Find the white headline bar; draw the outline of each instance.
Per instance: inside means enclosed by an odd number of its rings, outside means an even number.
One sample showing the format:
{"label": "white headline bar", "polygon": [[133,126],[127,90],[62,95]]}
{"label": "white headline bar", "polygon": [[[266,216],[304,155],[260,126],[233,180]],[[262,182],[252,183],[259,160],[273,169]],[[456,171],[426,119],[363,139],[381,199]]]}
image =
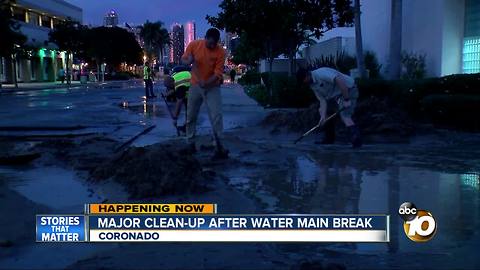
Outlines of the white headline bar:
{"label": "white headline bar", "polygon": [[90,230],[89,237],[90,242],[389,242],[389,232],[385,230]]}

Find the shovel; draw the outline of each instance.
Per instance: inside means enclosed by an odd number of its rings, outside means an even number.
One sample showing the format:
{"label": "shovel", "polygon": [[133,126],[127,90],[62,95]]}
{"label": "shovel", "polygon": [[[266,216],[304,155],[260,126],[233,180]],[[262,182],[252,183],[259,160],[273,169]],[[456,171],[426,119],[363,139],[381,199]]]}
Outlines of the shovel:
{"label": "shovel", "polygon": [[342,111],[343,111],[343,108],[342,108],[328,117],[323,122],[318,124],[306,132],[304,134],[294,141],[294,144],[296,144],[300,141],[305,137],[307,136],[324,125],[329,121],[334,118]]}
{"label": "shovel", "polygon": [[[165,104],[170,116],[171,116],[172,120],[174,120],[174,117],[172,111],[171,111],[167,101],[163,93],[160,93],[160,94],[162,97],[165,103]],[[174,126],[177,132],[177,136],[180,136],[180,133],[179,128],[175,123]]]}

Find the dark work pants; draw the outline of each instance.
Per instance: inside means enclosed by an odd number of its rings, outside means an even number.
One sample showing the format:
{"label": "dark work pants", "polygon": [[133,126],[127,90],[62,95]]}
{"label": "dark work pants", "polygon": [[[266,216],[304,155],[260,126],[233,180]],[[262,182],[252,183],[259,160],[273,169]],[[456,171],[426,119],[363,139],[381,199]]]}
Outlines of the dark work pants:
{"label": "dark work pants", "polygon": [[146,97],[154,96],[153,89],[153,83],[151,79],[146,79],[144,80],[145,84],[145,93]]}
{"label": "dark work pants", "polygon": [[[323,128],[324,132],[324,142],[329,143],[333,143],[335,140],[335,127],[337,119],[337,116],[329,121],[326,122]],[[327,117],[331,115],[336,112],[337,104],[334,100],[330,100],[326,102],[328,103],[327,109]]]}

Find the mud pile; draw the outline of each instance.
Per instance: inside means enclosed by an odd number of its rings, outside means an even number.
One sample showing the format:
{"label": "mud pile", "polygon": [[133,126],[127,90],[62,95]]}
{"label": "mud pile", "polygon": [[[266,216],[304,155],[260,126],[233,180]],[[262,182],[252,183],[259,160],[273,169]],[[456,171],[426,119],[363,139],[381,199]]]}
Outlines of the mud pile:
{"label": "mud pile", "polygon": [[183,194],[193,192],[199,192],[207,190],[206,180],[202,175],[202,169],[200,163],[190,152],[186,145],[161,143],[145,147],[132,147],[128,149],[115,158],[108,161],[102,164],[92,171],[91,176],[92,180],[97,181],[104,181],[110,178],[123,185],[129,193],[131,197],[135,199],[146,198],[152,198],[164,195]]}
{"label": "mud pile", "polygon": [[[377,135],[399,137],[409,136],[413,134],[414,130],[413,122],[406,113],[400,109],[391,106],[386,99],[380,99],[375,97],[371,97],[358,102],[354,117],[354,119],[361,129],[364,135]],[[289,131],[298,132],[305,132],[318,123],[319,120],[318,103],[309,106],[309,108],[296,111],[292,111],[280,110],[272,112],[266,116],[262,123],[263,126],[269,126],[273,127],[272,132],[277,132],[281,129],[285,129]],[[341,124],[336,125],[337,132],[341,134],[345,133],[345,127]]]}
{"label": "mud pile", "polygon": [[415,130],[413,119],[403,110],[397,106],[388,102],[388,99],[382,99],[375,97],[370,97],[359,102],[355,112],[354,119],[361,128],[364,134],[402,136],[412,136]]}

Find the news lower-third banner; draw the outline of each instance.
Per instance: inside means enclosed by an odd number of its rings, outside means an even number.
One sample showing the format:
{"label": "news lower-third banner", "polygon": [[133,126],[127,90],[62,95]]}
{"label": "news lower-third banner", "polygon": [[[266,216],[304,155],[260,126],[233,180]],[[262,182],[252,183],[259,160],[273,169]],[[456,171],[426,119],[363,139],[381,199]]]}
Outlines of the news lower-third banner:
{"label": "news lower-third banner", "polygon": [[[389,224],[389,215],[353,215],[341,214],[335,215],[303,214],[259,215],[228,215],[216,214],[216,205],[212,204],[206,208],[193,210],[199,204],[191,205],[187,208],[196,214],[182,213],[181,209],[187,209],[185,204],[176,210],[176,205],[168,204],[169,207],[159,211],[143,207],[141,211],[133,205],[129,208],[114,206],[114,212],[104,212],[109,206],[95,205],[96,209],[104,213],[93,212],[86,206],[85,213],[80,215],[36,215],[36,242],[43,242],[389,242],[390,229]],[[157,214],[148,214],[153,211]]]}

